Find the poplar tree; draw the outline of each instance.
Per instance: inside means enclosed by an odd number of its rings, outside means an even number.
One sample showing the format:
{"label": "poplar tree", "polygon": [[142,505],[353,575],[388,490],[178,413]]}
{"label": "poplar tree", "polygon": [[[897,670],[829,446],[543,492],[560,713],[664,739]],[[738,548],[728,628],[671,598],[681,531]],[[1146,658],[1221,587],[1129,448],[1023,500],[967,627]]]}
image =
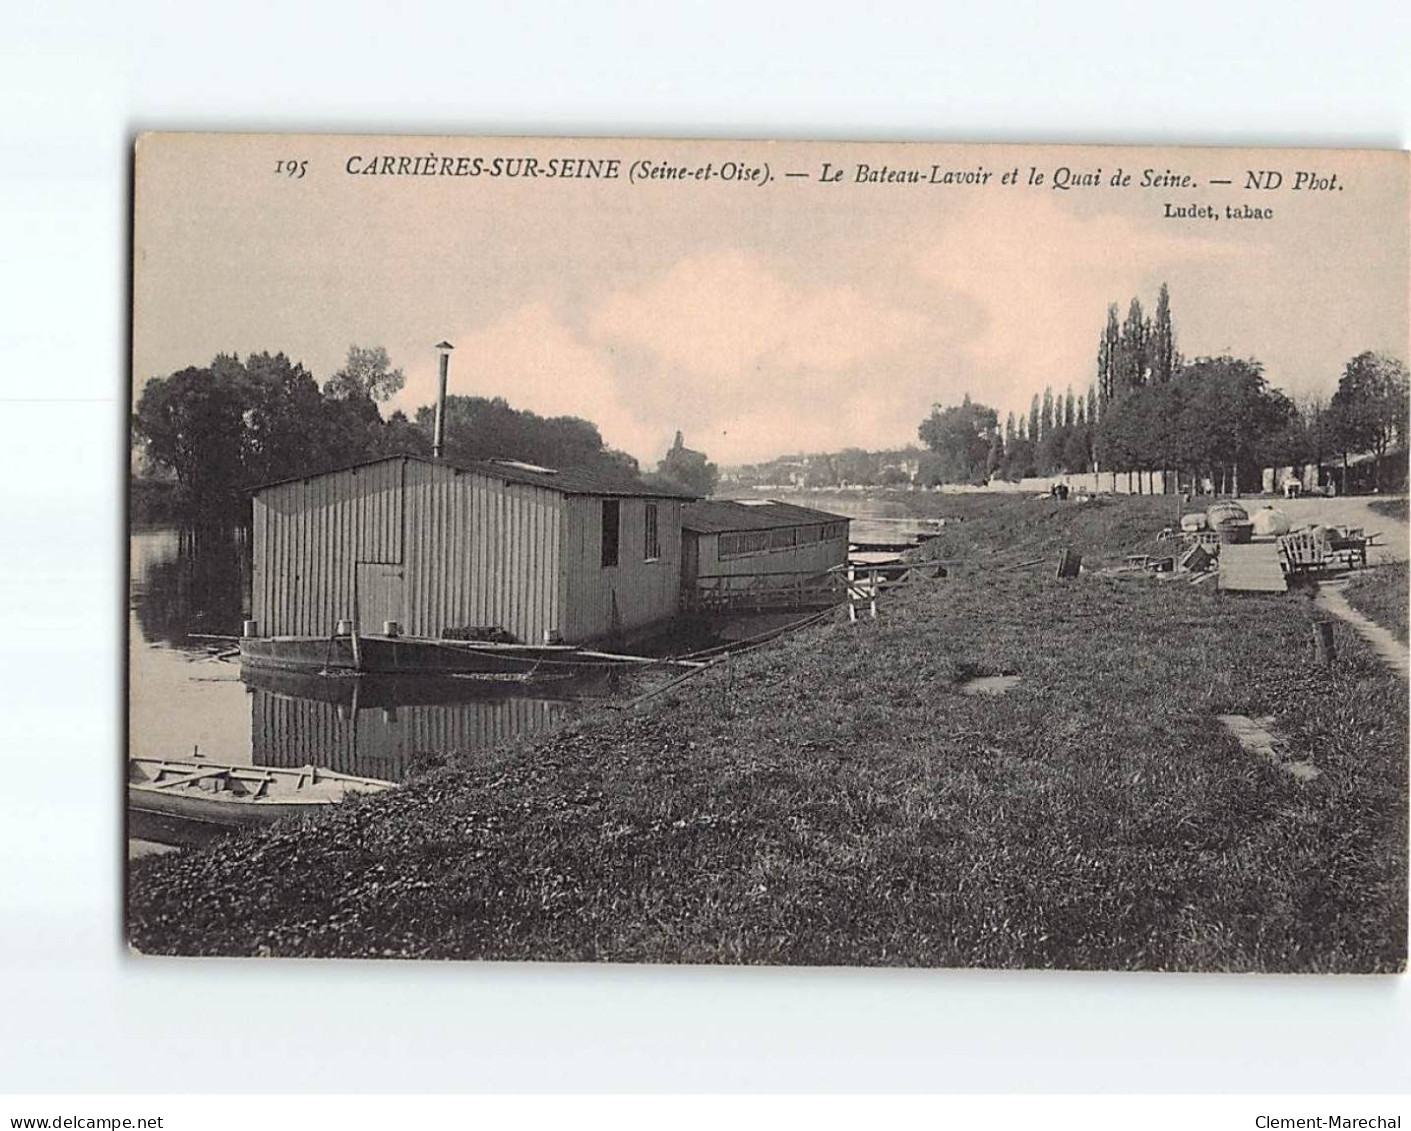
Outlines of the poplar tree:
{"label": "poplar tree", "polygon": [[1100,336],[1095,384],[1097,396],[1102,405],[1110,403],[1118,394],[1118,373],[1121,354],[1121,333],[1117,303],[1111,303],[1108,307],[1106,324]]}
{"label": "poplar tree", "polygon": [[1164,384],[1172,380],[1179,368],[1179,361],[1175,345],[1175,335],[1171,317],[1168,285],[1163,281],[1159,292],[1155,313],[1152,321],[1148,349],[1153,383]]}
{"label": "poplar tree", "polygon": [[1148,355],[1148,340],[1149,326],[1145,318],[1139,298],[1134,296],[1131,301],[1126,319],[1121,328],[1119,354],[1120,362],[1117,377],[1118,395],[1145,384],[1149,362]]}

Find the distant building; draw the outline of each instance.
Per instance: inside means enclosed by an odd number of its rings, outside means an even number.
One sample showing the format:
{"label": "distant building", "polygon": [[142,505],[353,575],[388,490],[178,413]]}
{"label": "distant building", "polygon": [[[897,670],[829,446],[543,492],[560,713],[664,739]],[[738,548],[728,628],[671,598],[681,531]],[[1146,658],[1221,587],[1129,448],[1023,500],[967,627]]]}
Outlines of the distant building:
{"label": "distant building", "polygon": [[676,614],[680,592],[682,508],[694,496],[664,488],[622,486],[590,471],[558,470],[503,459],[454,464],[411,456],[394,456],[261,487],[253,495],[253,576],[251,613],[261,637],[328,637],[341,619],[354,622],[361,634],[380,634],[391,621],[408,637],[437,640],[467,629],[499,628],[528,644],[553,639],[579,643],[618,638],[657,625]]}
{"label": "distant building", "polygon": [[1345,460],[1340,456],[1330,456],[1320,463],[1308,463],[1297,467],[1287,466],[1263,469],[1261,487],[1266,492],[1284,492],[1288,484],[1297,484],[1299,490],[1306,493],[1330,489],[1342,494],[1374,492],[1378,490],[1405,491],[1407,480],[1407,451],[1403,446],[1388,450],[1379,461],[1375,453],[1369,451],[1350,454]]}
{"label": "distant building", "polygon": [[726,577],[757,578],[763,575],[795,577],[821,574],[847,560],[849,519],[844,516],[773,500],[750,501],[709,500],[689,503],[684,507],[681,582],[684,587],[693,588],[703,579]]}

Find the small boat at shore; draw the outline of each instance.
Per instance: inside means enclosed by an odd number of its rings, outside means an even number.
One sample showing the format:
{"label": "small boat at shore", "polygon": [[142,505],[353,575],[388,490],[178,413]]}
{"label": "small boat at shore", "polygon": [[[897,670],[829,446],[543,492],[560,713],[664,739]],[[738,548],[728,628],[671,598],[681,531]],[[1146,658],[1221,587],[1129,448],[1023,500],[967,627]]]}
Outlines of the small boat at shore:
{"label": "small boat at shore", "polygon": [[198,762],[131,757],[128,762],[128,802],[130,810],[223,825],[250,825],[313,812],[346,799],[351,794],[375,793],[396,787],[394,782],[340,773],[310,765],[297,768],[219,765]]}

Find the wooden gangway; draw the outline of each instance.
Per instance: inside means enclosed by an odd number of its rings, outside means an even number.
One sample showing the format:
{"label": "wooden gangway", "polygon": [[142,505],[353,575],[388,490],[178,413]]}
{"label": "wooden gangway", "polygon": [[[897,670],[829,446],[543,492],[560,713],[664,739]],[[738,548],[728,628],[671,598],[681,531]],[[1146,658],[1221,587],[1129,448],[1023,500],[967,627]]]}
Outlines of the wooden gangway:
{"label": "wooden gangway", "polygon": [[911,563],[897,562],[865,565],[854,563],[836,566],[823,573],[776,571],[747,574],[701,575],[693,585],[682,588],[682,610],[702,615],[726,615],[775,612],[817,611],[848,603],[851,619],[856,619],[859,606],[865,606],[871,616],[876,616],[876,599],[880,594],[900,586],[912,586],[944,575],[944,567],[937,561]]}

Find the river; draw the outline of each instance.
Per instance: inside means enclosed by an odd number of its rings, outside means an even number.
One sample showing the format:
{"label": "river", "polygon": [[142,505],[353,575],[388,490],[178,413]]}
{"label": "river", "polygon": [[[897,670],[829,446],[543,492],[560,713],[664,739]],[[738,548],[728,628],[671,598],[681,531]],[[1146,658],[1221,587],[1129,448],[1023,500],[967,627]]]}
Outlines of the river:
{"label": "river", "polygon": [[[242,546],[236,538],[198,543],[174,529],[137,530],[130,536],[129,651],[129,756],[233,765],[298,767],[311,764],[361,776],[400,781],[450,755],[463,756],[508,738],[558,725],[581,699],[528,696],[465,680],[326,678],[283,674],[245,673],[232,653],[242,618]],[[130,856],[204,840],[217,830],[130,814]]]}

